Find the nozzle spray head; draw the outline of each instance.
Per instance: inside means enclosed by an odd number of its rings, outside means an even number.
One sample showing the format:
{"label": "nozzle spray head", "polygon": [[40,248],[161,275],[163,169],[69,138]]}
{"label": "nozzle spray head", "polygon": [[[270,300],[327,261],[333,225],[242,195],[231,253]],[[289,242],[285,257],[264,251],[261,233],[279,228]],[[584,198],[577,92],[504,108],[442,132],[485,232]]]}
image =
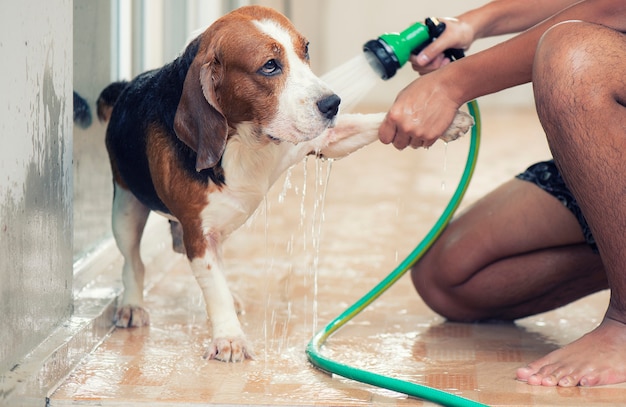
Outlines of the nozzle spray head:
{"label": "nozzle spray head", "polygon": [[[386,80],[394,76],[398,69],[400,68],[408,61],[411,54],[416,54],[429,44],[445,30],[445,23],[433,18],[427,18],[424,24],[419,22],[412,25],[400,33],[385,33],[375,40],[371,40],[366,43],[363,48],[366,57],[371,66],[382,79]],[[445,53],[451,58],[458,58],[463,56],[462,50],[449,50]]]}
{"label": "nozzle spray head", "polygon": [[384,41],[380,38],[371,40],[364,44],[363,50],[366,58],[370,65],[377,75],[386,80],[394,76],[396,72],[401,66],[395,53],[391,47]]}
{"label": "nozzle spray head", "polygon": [[375,71],[385,80],[394,76],[398,69],[404,65],[408,60],[412,51],[425,43],[429,43],[431,40],[430,34],[427,26],[418,22],[408,28],[400,33],[386,33],[374,40],[370,40],[365,44],[363,49],[370,64]]}

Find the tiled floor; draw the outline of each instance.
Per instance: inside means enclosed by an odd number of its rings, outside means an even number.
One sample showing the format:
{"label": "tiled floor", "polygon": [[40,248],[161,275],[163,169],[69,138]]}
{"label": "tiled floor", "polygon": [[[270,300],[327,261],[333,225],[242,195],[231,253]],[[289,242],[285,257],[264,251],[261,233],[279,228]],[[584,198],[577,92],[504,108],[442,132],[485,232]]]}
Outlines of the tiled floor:
{"label": "tiled floor", "polygon": [[[116,329],[59,387],[48,402],[51,407],[77,405],[109,406],[278,405],[430,405],[424,401],[323,373],[310,366],[304,350],[312,335],[386,276],[416,245],[439,214],[454,189],[465,160],[469,138],[446,145],[440,143],[429,150],[396,152],[393,148],[376,144],[334,164],[312,160],[297,166],[278,182],[255,217],[229,239],[224,255],[232,288],[245,303],[244,327],[256,351],[256,359],[238,365],[201,359],[210,337],[200,292],[183,257],[178,259],[163,274],[148,273],[153,284],[146,295],[152,324],[144,329]],[[513,380],[516,368],[589,331],[602,317],[608,297],[605,291],[567,307],[510,324],[479,325],[447,323],[421,303],[406,276],[328,341],[323,352],[339,361],[382,374],[442,389],[490,405],[568,405],[605,406],[626,404],[626,385],[571,389],[533,387]],[[483,136],[480,160],[464,206],[531,163],[549,157],[541,130],[532,112],[508,112],[483,111]]]}

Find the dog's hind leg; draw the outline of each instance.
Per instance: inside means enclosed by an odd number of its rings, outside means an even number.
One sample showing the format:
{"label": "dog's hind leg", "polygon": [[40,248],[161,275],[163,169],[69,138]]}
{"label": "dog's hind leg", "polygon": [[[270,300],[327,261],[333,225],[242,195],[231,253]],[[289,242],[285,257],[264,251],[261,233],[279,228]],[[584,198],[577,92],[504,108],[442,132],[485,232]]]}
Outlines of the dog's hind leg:
{"label": "dog's hind leg", "polygon": [[116,313],[115,324],[119,327],[135,327],[149,324],[149,316],[143,305],[143,296],[145,268],[140,255],[140,241],[150,211],[128,190],[122,187],[114,181],[114,195],[112,213],[112,222],[113,234],[117,245],[124,258],[123,273],[122,277],[124,288],[123,296]]}
{"label": "dog's hind leg", "polygon": [[179,222],[173,220],[169,220],[170,228],[172,239],[172,244],[173,250],[177,253],[186,254],[186,251],[184,245],[183,235],[183,231],[182,227]]}

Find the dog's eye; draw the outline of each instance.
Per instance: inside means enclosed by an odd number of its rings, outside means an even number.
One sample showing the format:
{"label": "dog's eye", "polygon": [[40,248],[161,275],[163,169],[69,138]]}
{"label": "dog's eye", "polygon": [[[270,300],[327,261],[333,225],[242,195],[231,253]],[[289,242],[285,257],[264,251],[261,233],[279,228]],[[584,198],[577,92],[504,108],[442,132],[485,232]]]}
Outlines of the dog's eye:
{"label": "dog's eye", "polygon": [[308,41],[305,45],[304,52],[304,56],[307,61],[310,59],[309,56],[309,45]]}
{"label": "dog's eye", "polygon": [[281,72],[281,68],[277,61],[274,59],[270,59],[272,60],[267,61],[259,71],[262,74],[267,76],[271,76],[279,74]]}

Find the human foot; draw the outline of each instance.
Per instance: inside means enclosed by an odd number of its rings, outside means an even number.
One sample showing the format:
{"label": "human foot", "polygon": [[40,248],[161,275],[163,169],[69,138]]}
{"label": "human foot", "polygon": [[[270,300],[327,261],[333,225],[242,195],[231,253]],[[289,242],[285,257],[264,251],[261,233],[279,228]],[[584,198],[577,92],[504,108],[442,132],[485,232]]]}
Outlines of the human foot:
{"label": "human foot", "polygon": [[573,386],[593,386],[613,384],[626,382],[626,324],[606,317],[596,329],[581,338],[562,348],[555,351],[523,368],[517,369],[517,379],[533,385],[572,387]]}

